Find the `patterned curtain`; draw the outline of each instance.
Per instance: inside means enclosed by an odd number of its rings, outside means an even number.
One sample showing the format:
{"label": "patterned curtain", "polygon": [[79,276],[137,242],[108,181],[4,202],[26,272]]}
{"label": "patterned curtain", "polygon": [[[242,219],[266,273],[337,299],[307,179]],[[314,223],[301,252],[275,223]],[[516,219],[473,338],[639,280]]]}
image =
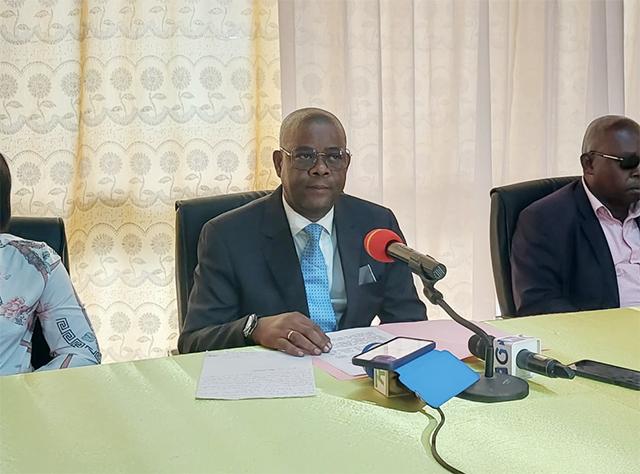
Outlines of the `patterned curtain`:
{"label": "patterned curtain", "polygon": [[280,120],[280,83],[277,5],[274,0],[126,0],[1,0],[0,5],[0,150],[7,156],[13,175],[13,211],[15,215],[64,216],[67,227],[72,278],[98,335],[106,362],[166,355],[178,338],[174,274],[174,203],[177,199],[275,187],[277,180],[270,161]]}

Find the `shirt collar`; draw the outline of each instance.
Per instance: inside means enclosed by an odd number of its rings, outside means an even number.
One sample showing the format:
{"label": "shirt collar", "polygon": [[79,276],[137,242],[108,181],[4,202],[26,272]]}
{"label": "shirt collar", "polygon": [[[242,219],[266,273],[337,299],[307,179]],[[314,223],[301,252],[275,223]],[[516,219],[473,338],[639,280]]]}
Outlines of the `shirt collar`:
{"label": "shirt collar", "polygon": [[[296,212],[287,202],[283,192],[282,200],[285,213],[291,230],[292,236],[296,236],[299,232],[303,231],[305,227],[313,222]],[[334,206],[328,211],[326,215],[319,220],[315,222],[323,227],[323,228],[331,237],[333,228]]]}
{"label": "shirt collar", "polygon": [[[597,215],[603,212],[609,217],[613,218],[612,214],[606,206],[600,202],[598,198],[591,192],[586,183],[583,176],[581,180],[584,189],[592,208],[595,214]],[[639,201],[630,206],[627,218],[624,220],[633,219],[640,217],[640,201]]]}

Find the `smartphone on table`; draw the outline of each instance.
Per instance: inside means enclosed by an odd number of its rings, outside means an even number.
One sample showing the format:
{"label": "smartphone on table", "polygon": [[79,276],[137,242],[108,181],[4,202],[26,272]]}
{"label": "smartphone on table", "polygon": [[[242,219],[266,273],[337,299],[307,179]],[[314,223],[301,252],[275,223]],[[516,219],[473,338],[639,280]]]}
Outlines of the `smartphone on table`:
{"label": "smartphone on table", "polygon": [[375,346],[366,350],[352,358],[352,364],[360,366],[388,370],[392,371],[412,360],[434,349],[435,345],[435,341],[404,337],[396,337],[384,343]]}
{"label": "smartphone on table", "polygon": [[576,375],[598,381],[612,384],[636,390],[640,390],[640,371],[630,369],[591,360],[582,360],[568,366],[575,371]]}

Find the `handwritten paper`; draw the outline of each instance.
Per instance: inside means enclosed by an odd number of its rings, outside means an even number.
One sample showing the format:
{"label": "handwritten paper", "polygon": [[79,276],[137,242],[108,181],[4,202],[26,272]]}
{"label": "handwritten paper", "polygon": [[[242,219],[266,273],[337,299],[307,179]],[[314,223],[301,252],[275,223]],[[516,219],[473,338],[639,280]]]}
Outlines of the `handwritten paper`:
{"label": "handwritten paper", "polygon": [[366,345],[373,343],[380,343],[385,342],[393,338],[390,334],[375,327],[365,327],[363,328],[356,328],[327,333],[327,336],[331,339],[332,347],[331,351],[315,357],[319,360],[329,364],[351,377],[365,375],[365,371],[362,367],[353,365],[352,360],[353,356],[360,354]]}
{"label": "handwritten paper", "polygon": [[316,395],[316,390],[312,364],[310,356],[300,358],[273,351],[252,351],[248,352],[228,351],[219,351],[205,354],[201,373],[196,393],[196,399],[219,399],[230,400],[266,398],[306,397]]}

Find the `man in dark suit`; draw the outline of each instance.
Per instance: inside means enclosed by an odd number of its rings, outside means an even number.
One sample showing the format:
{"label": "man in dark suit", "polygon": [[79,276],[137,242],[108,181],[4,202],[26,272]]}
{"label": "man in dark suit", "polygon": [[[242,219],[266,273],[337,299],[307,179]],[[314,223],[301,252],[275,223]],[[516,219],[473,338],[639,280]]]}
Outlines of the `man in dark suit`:
{"label": "man in dark suit", "polygon": [[583,177],[529,206],[520,214],[512,244],[511,264],[514,299],[518,315],[568,312],[640,305],[640,126],[633,120],[620,116],[604,116],[593,121],[587,128],[583,142],[581,159]]}
{"label": "man in dark suit", "polygon": [[325,333],[338,329],[368,326],[377,314],[383,323],[426,320],[426,306],[418,299],[409,268],[401,263],[381,264],[368,256],[363,247],[364,236],[374,228],[389,228],[400,234],[397,222],[391,210],[343,193],[350,156],[343,127],[335,116],[321,109],[309,108],[295,111],[283,120],[280,135],[280,149],[273,152],[274,165],[282,184],[272,194],[211,220],[203,227],[198,248],[198,261],[183,330],[178,342],[179,350],[184,353],[257,344],[299,356],[330,351],[332,343]]}

